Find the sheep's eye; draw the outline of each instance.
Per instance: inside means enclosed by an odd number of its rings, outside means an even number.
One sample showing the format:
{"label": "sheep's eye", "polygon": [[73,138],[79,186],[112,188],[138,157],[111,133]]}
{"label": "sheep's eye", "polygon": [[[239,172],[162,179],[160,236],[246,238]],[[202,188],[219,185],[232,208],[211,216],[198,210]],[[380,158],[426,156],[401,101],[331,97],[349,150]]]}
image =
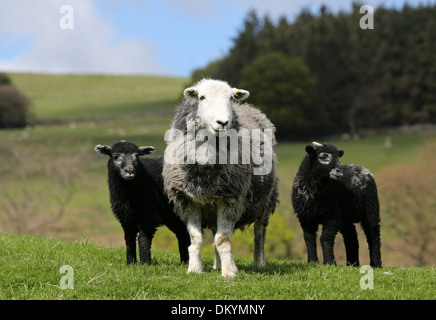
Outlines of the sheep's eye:
{"label": "sheep's eye", "polygon": [[201,97],[198,99],[203,100],[205,99],[205,96],[199,96]]}
{"label": "sheep's eye", "polygon": [[113,153],[112,156],[114,160],[117,160],[119,158],[119,154],[117,153]]}

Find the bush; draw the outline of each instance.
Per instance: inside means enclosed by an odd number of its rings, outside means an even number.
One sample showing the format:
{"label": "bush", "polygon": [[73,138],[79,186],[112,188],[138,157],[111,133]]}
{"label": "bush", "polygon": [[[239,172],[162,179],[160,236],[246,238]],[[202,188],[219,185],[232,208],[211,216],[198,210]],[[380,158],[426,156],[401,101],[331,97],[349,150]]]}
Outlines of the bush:
{"label": "bush", "polygon": [[11,84],[11,81],[8,75],[4,73],[0,73],[0,85],[7,85]]}
{"label": "bush", "polygon": [[0,128],[17,128],[26,126],[28,122],[28,111],[30,104],[29,99],[21,93],[13,85],[9,84],[3,84],[2,86],[3,81],[7,81],[0,75]]}

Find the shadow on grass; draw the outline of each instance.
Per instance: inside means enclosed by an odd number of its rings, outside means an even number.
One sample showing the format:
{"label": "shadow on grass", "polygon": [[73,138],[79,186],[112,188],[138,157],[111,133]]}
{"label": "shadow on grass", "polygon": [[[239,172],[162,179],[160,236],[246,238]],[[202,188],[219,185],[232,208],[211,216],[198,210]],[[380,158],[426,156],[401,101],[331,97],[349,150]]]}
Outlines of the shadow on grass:
{"label": "shadow on grass", "polygon": [[267,261],[266,266],[262,268],[253,265],[252,263],[248,264],[237,264],[239,270],[244,272],[253,274],[255,273],[259,274],[276,275],[283,275],[291,273],[303,271],[316,268],[321,265],[317,263],[307,263],[299,261],[295,261],[288,259],[278,261],[278,260]]}

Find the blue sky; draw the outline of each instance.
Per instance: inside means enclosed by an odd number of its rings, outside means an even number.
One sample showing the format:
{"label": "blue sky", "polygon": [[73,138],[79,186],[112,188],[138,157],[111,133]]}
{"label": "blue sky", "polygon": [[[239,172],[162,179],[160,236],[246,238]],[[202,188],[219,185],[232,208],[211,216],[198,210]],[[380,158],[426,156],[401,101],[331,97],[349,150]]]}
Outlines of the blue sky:
{"label": "blue sky", "polygon": [[[223,57],[232,46],[232,40],[242,27],[244,18],[250,9],[255,9],[259,15],[269,14],[275,20],[284,14],[291,22],[305,7],[316,12],[323,3],[334,12],[341,10],[350,11],[352,0],[175,0],[143,1],[137,0],[0,0],[0,71],[13,72],[74,73],[127,74],[162,75],[187,77],[196,68],[205,66],[210,61]],[[413,6],[420,4],[434,4],[435,0],[364,0],[360,3],[376,7],[382,4],[388,7],[401,8],[406,2]],[[74,30],[64,30],[59,25],[59,20],[65,15],[59,12],[62,5],[70,5],[74,14]]]}

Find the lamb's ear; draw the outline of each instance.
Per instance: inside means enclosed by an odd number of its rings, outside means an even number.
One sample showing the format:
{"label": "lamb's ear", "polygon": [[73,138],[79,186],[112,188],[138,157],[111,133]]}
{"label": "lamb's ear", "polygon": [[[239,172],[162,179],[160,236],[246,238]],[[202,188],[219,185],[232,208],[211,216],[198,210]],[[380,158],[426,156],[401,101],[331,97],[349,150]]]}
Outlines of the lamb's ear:
{"label": "lamb's ear", "polygon": [[338,156],[341,157],[344,155],[344,151],[343,150],[339,150],[338,152]]}
{"label": "lamb's ear", "polygon": [[305,148],[305,149],[307,153],[307,154],[311,156],[316,154],[316,148],[312,145],[307,145]]}
{"label": "lamb's ear", "polygon": [[193,99],[198,98],[198,89],[194,87],[189,87],[191,88],[186,88],[184,91],[184,95],[186,98]]}
{"label": "lamb's ear", "polygon": [[237,101],[242,101],[248,98],[250,94],[249,91],[241,89],[233,88],[232,89],[232,98]]}
{"label": "lamb's ear", "polygon": [[141,156],[151,154],[155,151],[155,148],[152,146],[143,146],[139,147],[139,156]]}
{"label": "lamb's ear", "polygon": [[98,153],[102,155],[105,155],[110,156],[111,154],[111,147],[110,147],[106,145],[101,145],[99,144],[95,146],[94,150]]}
{"label": "lamb's ear", "polygon": [[314,141],[313,143],[312,141],[312,145],[314,149],[319,148],[317,147],[322,147],[322,144]]}

